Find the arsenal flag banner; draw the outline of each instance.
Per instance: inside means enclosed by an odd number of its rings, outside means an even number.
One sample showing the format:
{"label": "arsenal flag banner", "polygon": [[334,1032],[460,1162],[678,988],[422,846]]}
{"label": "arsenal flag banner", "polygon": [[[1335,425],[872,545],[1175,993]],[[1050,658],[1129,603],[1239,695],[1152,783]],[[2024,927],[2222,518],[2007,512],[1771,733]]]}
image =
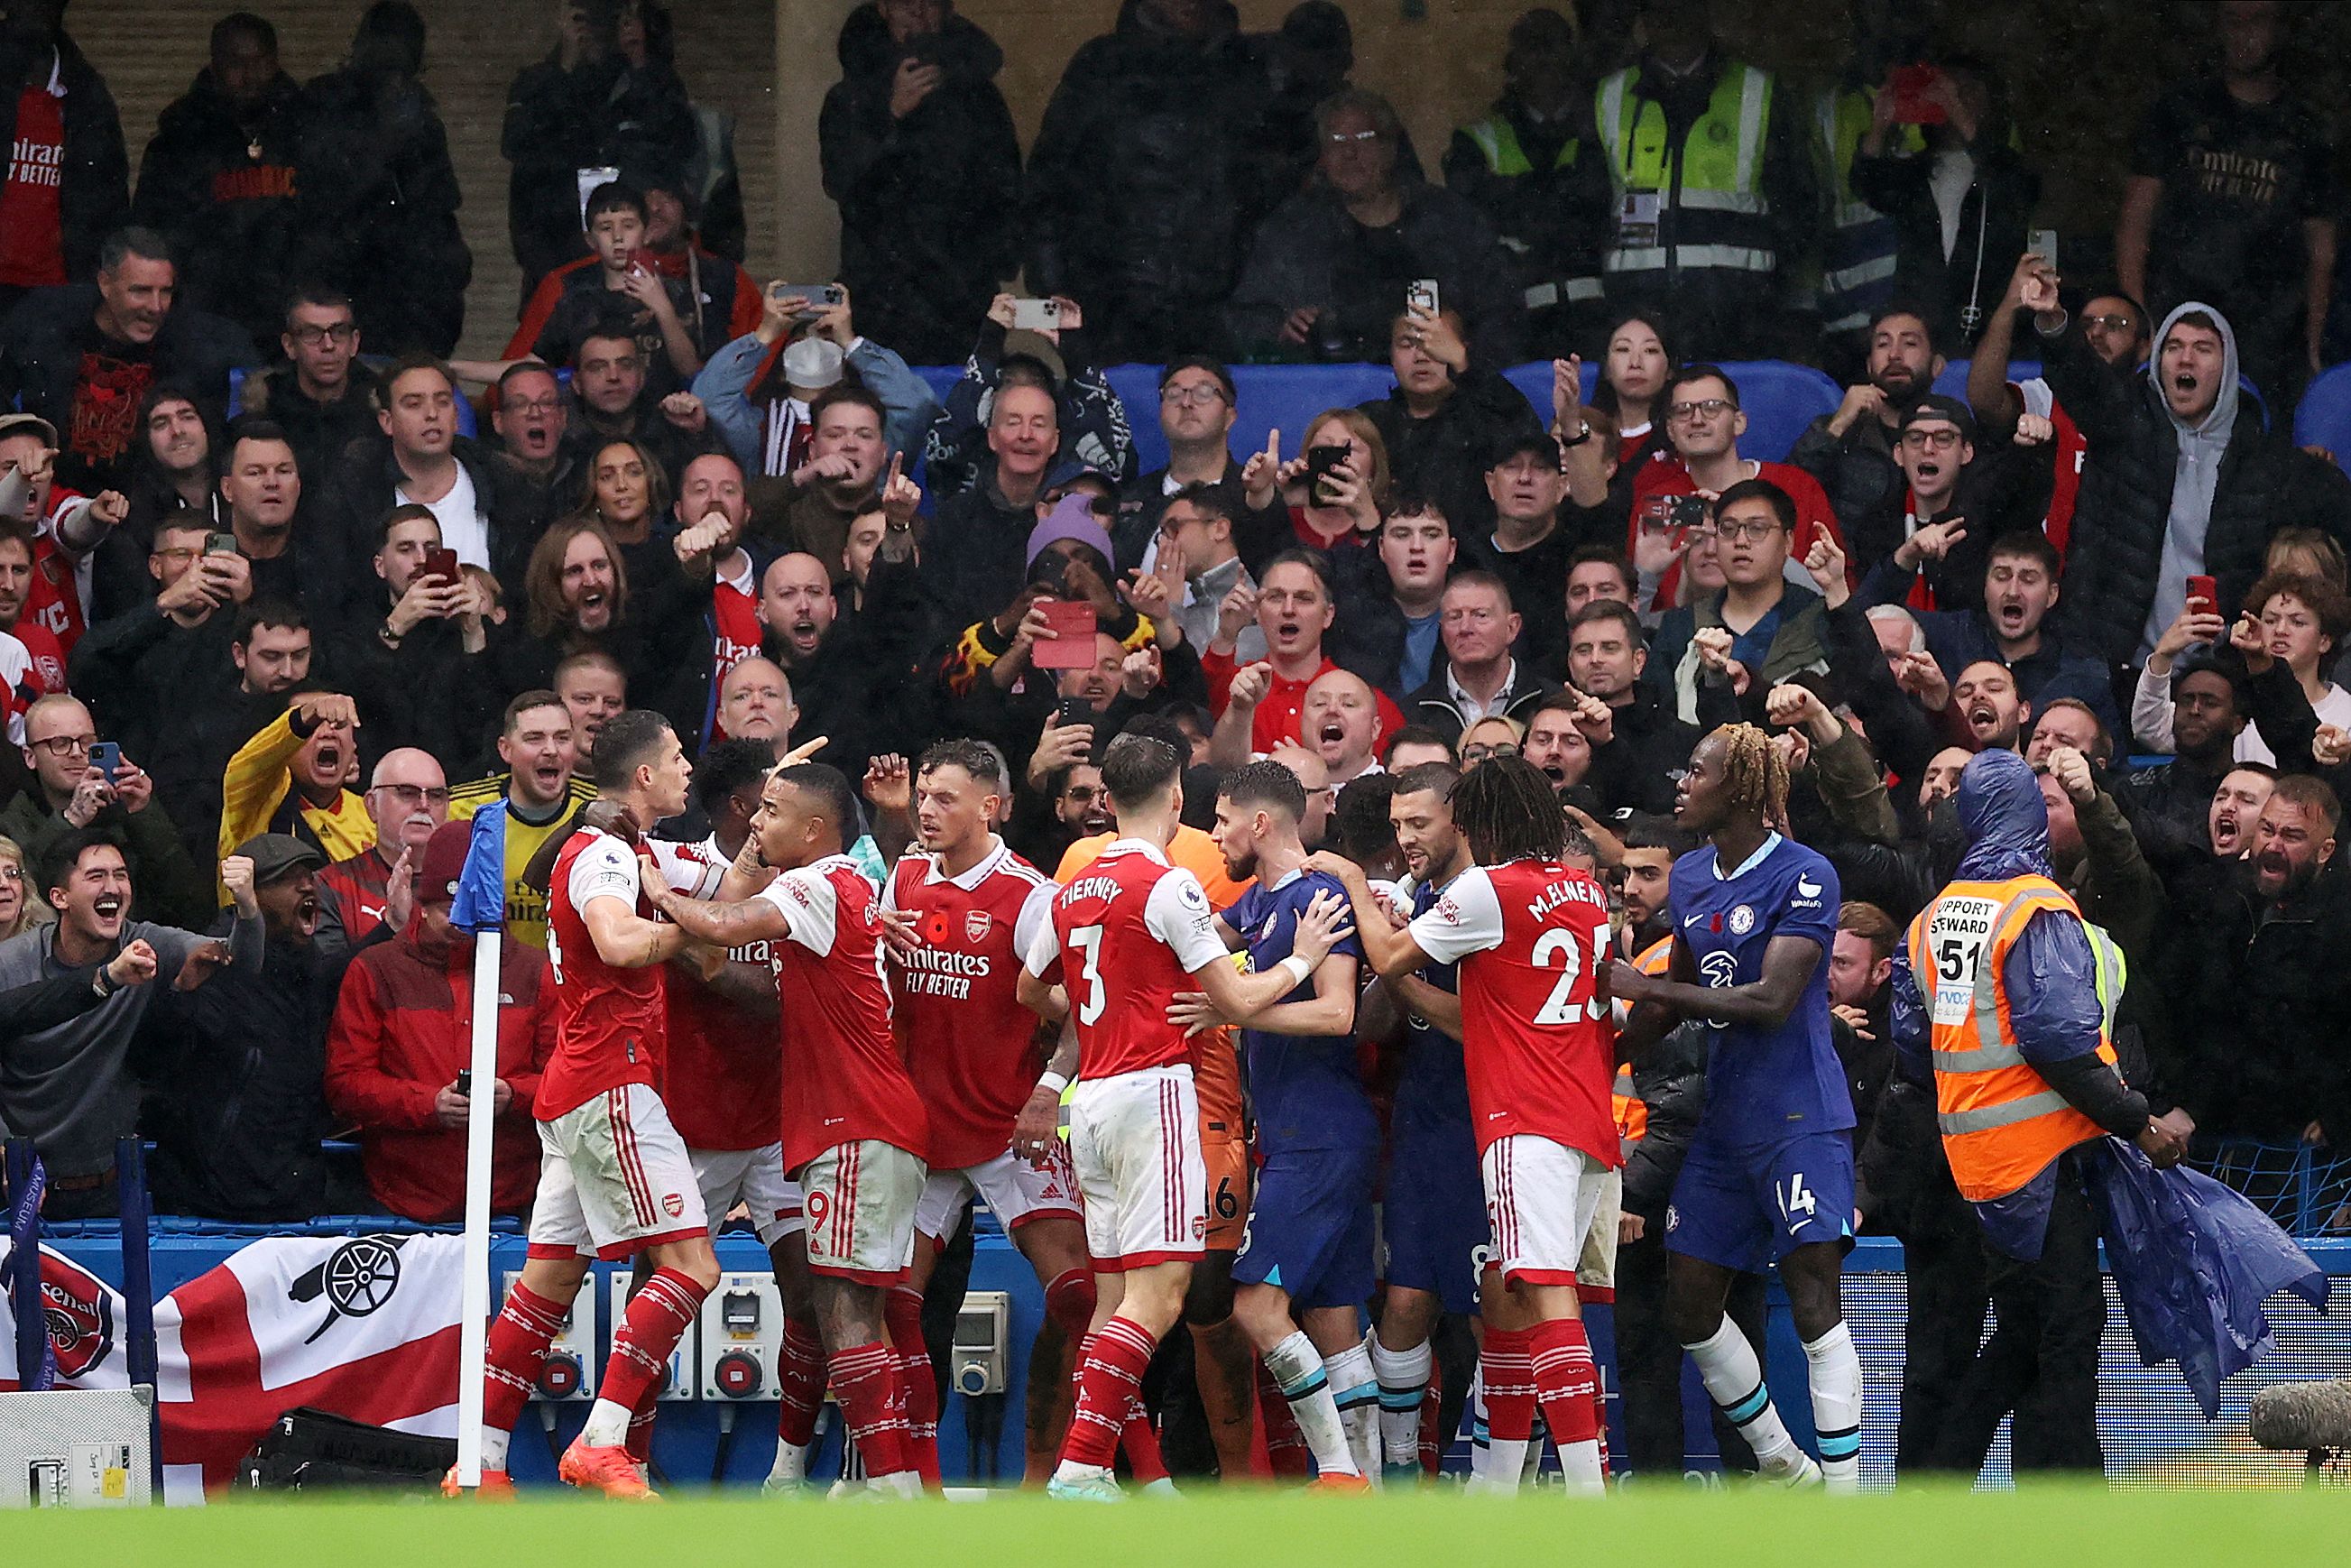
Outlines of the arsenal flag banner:
{"label": "arsenal flag banner", "polygon": [[[455,1235],[269,1239],[257,1241],[155,1303],[160,1413],[166,1501],[187,1504],[231,1480],[238,1461],[280,1413],[303,1405],[413,1434],[455,1436],[464,1241]],[[126,1387],[121,1294],[57,1251],[42,1249],[42,1290],[58,1387]],[[7,1301],[0,1296],[0,1344],[15,1327]]]}

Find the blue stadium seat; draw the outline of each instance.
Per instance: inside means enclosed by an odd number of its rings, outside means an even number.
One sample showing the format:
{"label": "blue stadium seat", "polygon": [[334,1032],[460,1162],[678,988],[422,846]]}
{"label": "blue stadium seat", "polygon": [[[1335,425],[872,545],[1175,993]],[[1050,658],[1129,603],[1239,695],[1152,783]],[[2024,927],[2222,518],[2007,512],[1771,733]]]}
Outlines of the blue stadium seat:
{"label": "blue stadium seat", "polygon": [[2335,455],[2338,466],[2351,457],[2351,362],[2330,367],[2310,382],[2295,410],[2292,437],[2297,445],[2318,445]]}
{"label": "blue stadium seat", "polygon": [[[1780,361],[1728,362],[1724,367],[1739,388],[1742,406],[1749,418],[1749,431],[1740,443],[1746,456],[1781,462],[1814,416],[1835,411],[1843,392],[1820,371]],[[1504,375],[1529,401],[1547,423],[1552,414],[1552,363],[1544,360],[1511,368]],[[1597,383],[1597,366],[1588,361],[1582,366],[1583,397],[1588,404]]]}

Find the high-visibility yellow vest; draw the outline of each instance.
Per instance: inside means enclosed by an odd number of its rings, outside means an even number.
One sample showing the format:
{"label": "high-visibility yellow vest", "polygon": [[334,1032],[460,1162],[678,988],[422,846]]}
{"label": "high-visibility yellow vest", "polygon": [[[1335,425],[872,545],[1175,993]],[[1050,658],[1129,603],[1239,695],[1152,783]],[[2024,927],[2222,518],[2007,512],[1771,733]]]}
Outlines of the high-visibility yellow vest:
{"label": "high-visibility yellow vest", "polygon": [[[2016,1044],[2003,971],[2007,956],[2033,915],[2051,912],[2083,920],[2072,897],[2047,877],[2030,875],[1997,882],[1954,882],[1918,915],[1909,931],[1910,956],[1929,1000],[1930,1040],[1941,1135],[1958,1190],[1970,1201],[1986,1203],[2023,1188],[2068,1149],[2103,1135],[2103,1129],[2063,1097],[2023,1056]],[[2109,1037],[2127,973],[2119,949],[2101,929],[2082,921],[2096,958],[2096,985],[2105,1016],[2097,1055],[2111,1067],[2117,1060]]]}
{"label": "high-visibility yellow vest", "polygon": [[[1502,177],[1518,177],[1534,172],[1533,166],[1522,148],[1511,121],[1506,115],[1497,112],[1462,129],[1464,133],[1478,147],[1490,172]],[[1581,152],[1580,138],[1567,138],[1551,163],[1553,171],[1573,167]]]}
{"label": "high-visibility yellow vest", "polygon": [[[1864,329],[1875,312],[1893,298],[1899,237],[1894,221],[1855,194],[1851,175],[1859,143],[1873,120],[1874,90],[1859,88],[1824,89],[1816,99],[1814,114],[1815,156],[1833,204],[1821,285],[1824,329],[1834,331]],[[1923,147],[1923,135],[1916,125],[1891,129],[1889,151],[1914,154]]]}
{"label": "high-visibility yellow vest", "polygon": [[[1699,270],[1769,274],[1777,264],[1761,180],[1773,88],[1771,73],[1734,61],[1724,64],[1708,107],[1679,145],[1668,147],[1664,107],[1637,94],[1639,68],[1625,68],[1604,79],[1596,92],[1595,113],[1616,202],[1616,229],[1603,265],[1609,275]],[[1661,208],[1656,234],[1627,232],[1627,195],[1655,194]]]}

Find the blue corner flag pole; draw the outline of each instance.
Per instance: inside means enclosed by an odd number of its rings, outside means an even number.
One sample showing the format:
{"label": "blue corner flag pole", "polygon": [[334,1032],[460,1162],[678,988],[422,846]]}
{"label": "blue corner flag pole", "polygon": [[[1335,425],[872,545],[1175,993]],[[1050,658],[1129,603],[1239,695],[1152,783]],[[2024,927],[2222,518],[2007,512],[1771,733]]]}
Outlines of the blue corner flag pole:
{"label": "blue corner flag pole", "polygon": [[501,944],[507,890],[505,843],[507,803],[502,799],[483,807],[472,819],[472,838],[452,907],[452,924],[475,936],[471,1029],[471,1095],[486,1109],[468,1117],[458,1408],[458,1482],[464,1488],[478,1488],[481,1477],[483,1399],[487,1322],[491,1310],[489,1239],[494,1117],[486,1108],[495,1103]]}

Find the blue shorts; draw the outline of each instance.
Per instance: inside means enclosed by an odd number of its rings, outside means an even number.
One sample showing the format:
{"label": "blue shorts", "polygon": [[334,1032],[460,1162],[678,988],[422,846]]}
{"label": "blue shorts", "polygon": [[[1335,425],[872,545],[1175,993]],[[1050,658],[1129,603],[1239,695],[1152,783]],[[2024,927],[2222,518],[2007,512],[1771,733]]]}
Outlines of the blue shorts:
{"label": "blue shorts", "polygon": [[1802,1245],[1828,1241],[1851,1249],[1855,1187],[1851,1133],[1841,1130],[1801,1134],[1780,1143],[1745,1150],[1724,1148],[1704,1139],[1692,1145],[1675,1182],[1667,1218],[1666,1249],[1735,1270],[1755,1272]]}
{"label": "blue shorts", "polygon": [[1371,1296],[1374,1281],[1374,1229],[1372,1200],[1378,1156],[1375,1149],[1277,1151],[1259,1168],[1249,1226],[1231,1273],[1236,1284],[1270,1284],[1288,1292],[1296,1309],[1364,1306]]}
{"label": "blue shorts", "polygon": [[1386,1251],[1384,1275],[1386,1285],[1437,1293],[1447,1313],[1473,1314],[1479,1312],[1479,1276],[1490,1246],[1490,1231],[1475,1135],[1463,1126],[1418,1136],[1399,1135],[1392,1149],[1382,1228]]}

